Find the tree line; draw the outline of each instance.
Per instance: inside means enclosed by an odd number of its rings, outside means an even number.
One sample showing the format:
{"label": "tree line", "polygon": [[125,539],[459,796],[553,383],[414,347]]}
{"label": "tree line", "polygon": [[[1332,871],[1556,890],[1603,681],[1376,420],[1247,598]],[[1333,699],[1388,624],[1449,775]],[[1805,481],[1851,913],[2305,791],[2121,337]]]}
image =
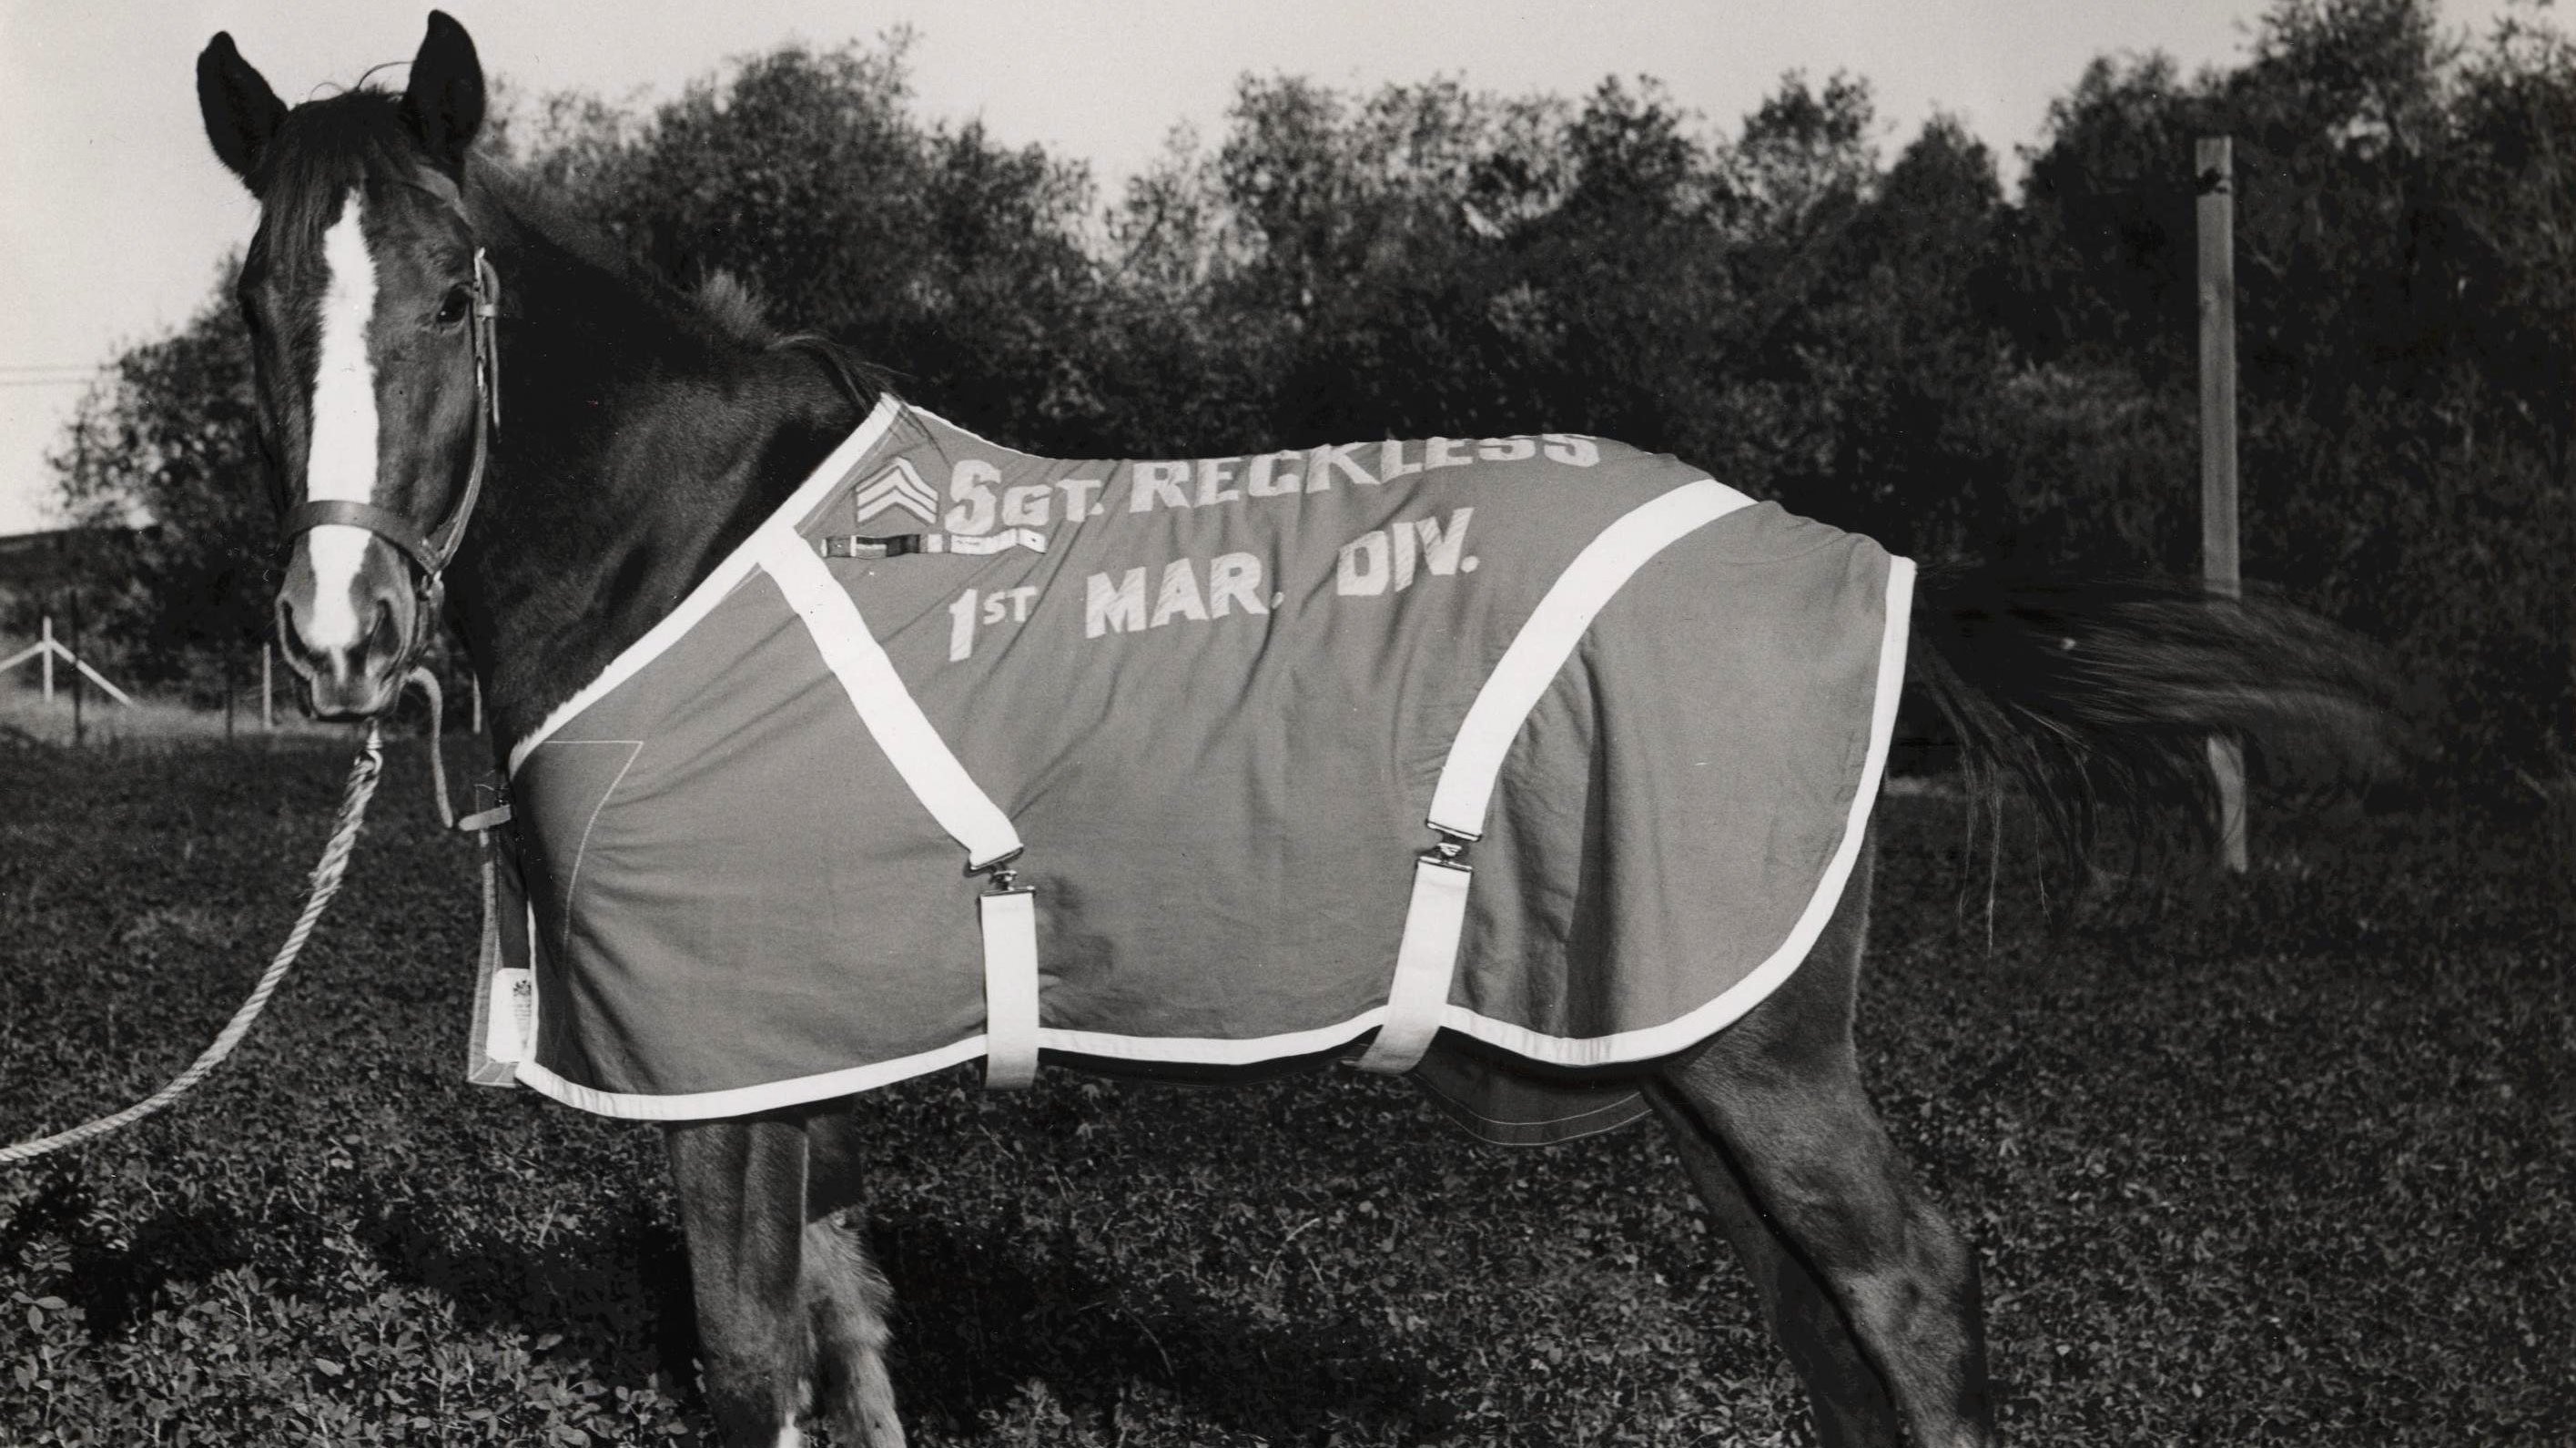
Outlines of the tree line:
{"label": "tree line", "polygon": [[[1944,118],[1888,151],[1864,81],[1789,76],[1733,129],[1712,128],[1648,80],[1607,80],[1582,98],[1491,95],[1447,79],[1351,94],[1292,77],[1245,77],[1217,137],[1182,133],[1108,204],[1080,161],[914,113],[900,34],[876,46],[768,51],[641,113],[570,95],[512,105],[484,143],[684,286],[729,276],[785,327],[835,335],[886,366],[903,394],[1028,450],[1076,456],[1213,455],[1363,438],[1579,430],[1678,453],[1734,485],[1930,561],[1999,560],[2040,573],[2196,575],[2198,522],[2193,140],[2235,138],[2244,573],[2389,644],[2421,693],[2455,780],[2505,790],[2567,772],[2576,747],[2576,53],[2556,32],[2514,20],[2479,38],[2444,32],[2431,0],[2279,0],[2237,65],[2186,75],[2163,56],[2095,60],[2055,103],[2010,195],[1990,149]],[[153,517],[131,560],[89,582],[91,611],[134,675],[208,685],[262,635],[275,545],[252,429],[246,347],[222,286],[195,321],[123,355],[83,405],[55,460],[76,518]]]}

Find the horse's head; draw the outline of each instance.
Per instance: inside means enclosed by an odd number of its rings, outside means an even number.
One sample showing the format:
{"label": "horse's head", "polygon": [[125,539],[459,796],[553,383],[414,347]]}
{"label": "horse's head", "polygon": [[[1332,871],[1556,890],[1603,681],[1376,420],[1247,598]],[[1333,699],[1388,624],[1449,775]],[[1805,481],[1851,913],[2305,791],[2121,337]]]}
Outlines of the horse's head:
{"label": "horse's head", "polygon": [[393,705],[412,655],[435,627],[441,576],[467,526],[497,408],[493,318],[498,285],[468,221],[463,200],[465,156],[484,115],[484,82],[472,42],[455,20],[434,11],[402,96],[360,89],[289,109],[220,32],[198,58],[198,92],[211,145],[261,202],[261,220],[242,267],[238,297],[253,341],[259,420],[290,551],[276,605],[279,642],[323,718],[367,717]]}

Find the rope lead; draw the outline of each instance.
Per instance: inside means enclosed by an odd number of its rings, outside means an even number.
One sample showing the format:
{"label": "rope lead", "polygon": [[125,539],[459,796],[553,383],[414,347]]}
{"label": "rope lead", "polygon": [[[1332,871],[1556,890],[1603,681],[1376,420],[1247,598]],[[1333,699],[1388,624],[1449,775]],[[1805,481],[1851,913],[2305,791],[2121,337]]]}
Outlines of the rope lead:
{"label": "rope lead", "polygon": [[[211,1044],[188,1067],[153,1095],[123,1110],[58,1133],[0,1148],[0,1166],[23,1162],[102,1136],[155,1113],[195,1086],[231,1053],[243,1038],[289,970],[341,884],[368,806],[381,776],[383,757],[379,725],[372,721],[346,784],[336,825],[312,874],[308,903],[250,995]],[[441,788],[441,810],[447,808]]]}

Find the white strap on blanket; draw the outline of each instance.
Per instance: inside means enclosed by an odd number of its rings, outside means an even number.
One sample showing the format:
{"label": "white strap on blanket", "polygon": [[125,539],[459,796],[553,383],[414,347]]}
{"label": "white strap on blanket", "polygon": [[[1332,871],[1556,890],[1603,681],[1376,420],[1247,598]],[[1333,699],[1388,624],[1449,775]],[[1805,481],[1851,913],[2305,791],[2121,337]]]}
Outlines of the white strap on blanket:
{"label": "white strap on blanket", "polygon": [[978,897],[985,956],[987,1004],[987,1088],[993,1090],[1023,1090],[1032,1084],[1038,1063],[1039,987],[1033,891],[1023,887],[990,892]]}
{"label": "white strap on blanket", "polygon": [[1407,1072],[1417,1064],[1436,1034],[1453,974],[1472,874],[1465,864],[1427,857],[1418,858],[1386,1014],[1375,1039],[1358,1063],[1363,1069],[1391,1073]]}
{"label": "white strap on blanket", "polygon": [[[802,621],[880,750],[941,828],[967,850],[970,871],[1001,865],[1020,853],[1023,845],[1009,819],[972,778],[911,695],[851,598],[808,544],[793,530],[764,528],[754,541],[760,563]],[[987,995],[987,1088],[1020,1089],[1030,1085],[1036,1069],[1039,983],[1033,894],[1023,888],[995,890],[980,897],[979,909]]]}
{"label": "white strap on blanket", "polygon": [[754,541],[761,562],[803,623],[879,748],[942,829],[968,850],[970,869],[981,869],[1017,854],[1023,846],[1010,821],[972,779],[914,699],[850,597],[811,548],[793,530],[764,528]]}
{"label": "white strap on blanket", "polygon": [[[1526,719],[1573,652],[1596,616],[1638,570],[1669,545],[1706,524],[1753,503],[1751,498],[1711,479],[1700,479],[1641,505],[1610,525],[1579,553],[1541,599],[1473,701],[1448,752],[1427,817],[1429,826],[1452,843],[1479,838],[1503,761]],[[1425,855],[1419,859],[1386,1012],[1374,1041],[1357,1063],[1363,1069],[1392,1074],[1412,1070],[1438,1031],[1454,976],[1470,876],[1464,861]]]}

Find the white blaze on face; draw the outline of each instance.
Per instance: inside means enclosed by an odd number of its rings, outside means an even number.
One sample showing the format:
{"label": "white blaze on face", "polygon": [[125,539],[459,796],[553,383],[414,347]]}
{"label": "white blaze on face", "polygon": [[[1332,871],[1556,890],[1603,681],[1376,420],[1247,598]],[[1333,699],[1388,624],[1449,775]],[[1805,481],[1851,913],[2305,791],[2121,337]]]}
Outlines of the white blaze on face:
{"label": "white blaze on face", "polygon": [[[353,187],[323,241],[326,278],[320,313],[318,367],[311,408],[312,426],[305,495],[308,500],[373,501],[378,455],[378,414],[366,332],[376,303],[376,277],[362,228],[360,194]],[[303,535],[317,586],[312,608],[300,626],[306,646],[321,650],[349,649],[360,643],[363,628],[356,606],[356,584],[370,534],[350,525],[322,524]]]}

